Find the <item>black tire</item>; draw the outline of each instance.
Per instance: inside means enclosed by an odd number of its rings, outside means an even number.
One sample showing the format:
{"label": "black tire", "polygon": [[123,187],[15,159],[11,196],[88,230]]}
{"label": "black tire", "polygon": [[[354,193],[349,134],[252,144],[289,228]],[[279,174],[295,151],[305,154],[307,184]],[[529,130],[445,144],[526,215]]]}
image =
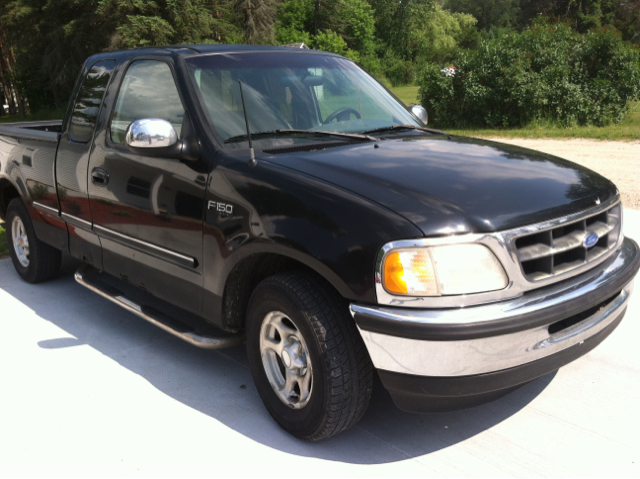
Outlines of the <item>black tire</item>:
{"label": "black tire", "polygon": [[[247,317],[247,351],[250,368],[258,391],[268,411],[278,424],[291,434],[303,440],[315,441],[331,437],[353,426],[360,420],[367,408],[371,397],[373,378],[373,367],[366,348],[344,301],[336,292],[319,280],[305,273],[289,272],[275,275],[261,282],[254,291],[249,302]],[[282,312],[298,331],[305,346],[312,370],[312,386],[306,404],[296,409],[291,405],[285,404],[269,381],[262,358],[261,345],[262,324],[274,312]]]}
{"label": "black tire", "polygon": [[[7,209],[6,222],[8,240],[11,257],[15,268],[19,275],[28,283],[39,283],[53,278],[58,274],[60,267],[62,255],[60,251],[41,241],[37,238],[33,225],[26,208],[21,199],[17,198],[11,201]],[[15,218],[19,218],[22,222],[28,240],[29,250],[28,265],[23,265],[20,260],[13,239],[13,235],[12,226]]]}

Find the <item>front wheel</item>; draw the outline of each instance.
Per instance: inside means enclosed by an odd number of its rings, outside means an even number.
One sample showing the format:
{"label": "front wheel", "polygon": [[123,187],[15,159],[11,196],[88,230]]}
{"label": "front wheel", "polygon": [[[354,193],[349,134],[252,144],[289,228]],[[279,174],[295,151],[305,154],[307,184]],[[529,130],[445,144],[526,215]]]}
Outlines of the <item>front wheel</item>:
{"label": "front wheel", "polygon": [[61,252],[39,240],[36,236],[35,231],[27,210],[21,199],[17,198],[11,201],[7,209],[7,233],[9,237],[11,257],[15,268],[19,275],[26,281],[30,283],[38,283],[52,278],[58,273],[61,262]]}
{"label": "front wheel", "polygon": [[365,412],[371,396],[373,368],[364,344],[344,302],[333,290],[309,275],[293,272],[275,275],[263,281],[252,294],[247,313],[247,350],[250,367],[258,391],[267,409],[278,424],[293,435],[305,440],[315,441],[335,435],[355,425]]}

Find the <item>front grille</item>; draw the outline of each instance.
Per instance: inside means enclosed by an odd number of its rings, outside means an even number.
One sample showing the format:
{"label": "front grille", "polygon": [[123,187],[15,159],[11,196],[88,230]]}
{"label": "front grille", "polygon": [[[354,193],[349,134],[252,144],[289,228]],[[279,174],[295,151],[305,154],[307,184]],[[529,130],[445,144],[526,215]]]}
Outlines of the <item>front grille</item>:
{"label": "front grille", "polygon": [[[514,244],[517,255],[524,275],[529,281],[536,281],[565,273],[595,260],[608,252],[617,242],[620,236],[621,220],[621,205],[619,203],[607,210],[595,214],[587,212],[582,219],[553,228],[516,238]],[[592,234],[597,235],[597,242],[593,237],[589,238],[596,243],[592,245],[586,245],[585,240]]]}

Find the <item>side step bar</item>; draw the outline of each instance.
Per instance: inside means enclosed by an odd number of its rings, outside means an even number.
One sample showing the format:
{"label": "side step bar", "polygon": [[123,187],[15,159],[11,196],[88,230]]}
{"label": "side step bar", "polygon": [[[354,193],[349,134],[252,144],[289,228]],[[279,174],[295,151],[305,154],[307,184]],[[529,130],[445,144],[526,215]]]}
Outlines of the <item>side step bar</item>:
{"label": "side step bar", "polygon": [[103,281],[98,277],[102,274],[90,265],[85,264],[79,268],[75,274],[75,280],[80,284],[129,311],[168,332],[198,347],[208,349],[220,349],[235,346],[244,341],[244,333],[233,334],[220,330],[218,336],[198,334],[194,328],[177,319],[162,312],[151,306],[140,304],[126,297],[124,293]]}

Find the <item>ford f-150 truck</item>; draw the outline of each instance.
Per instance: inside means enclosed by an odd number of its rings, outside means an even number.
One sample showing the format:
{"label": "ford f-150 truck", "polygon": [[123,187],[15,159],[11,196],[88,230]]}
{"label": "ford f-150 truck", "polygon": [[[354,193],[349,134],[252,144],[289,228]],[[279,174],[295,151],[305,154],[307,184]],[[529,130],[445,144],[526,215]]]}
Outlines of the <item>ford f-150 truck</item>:
{"label": "ford f-150 truck", "polygon": [[617,189],[610,181],[583,167],[546,154],[493,142],[450,135],[426,127],[424,109],[406,106],[352,61],[334,54],[281,47],[194,45],[142,49],[97,54],[84,63],[63,121],[6,124],[0,128],[0,215],[6,222],[14,267],[24,280],[34,283],[56,276],[63,252],[83,261],[75,280],[107,299],[196,346],[220,349],[246,341],[247,355],[258,392],[272,417],[291,434],[308,441],[326,438],[353,426],[367,409],[375,373],[400,409],[415,412],[451,410],[490,401],[587,353],[607,337],[623,319],[640,262],[637,243],[622,234],[622,207]]}

